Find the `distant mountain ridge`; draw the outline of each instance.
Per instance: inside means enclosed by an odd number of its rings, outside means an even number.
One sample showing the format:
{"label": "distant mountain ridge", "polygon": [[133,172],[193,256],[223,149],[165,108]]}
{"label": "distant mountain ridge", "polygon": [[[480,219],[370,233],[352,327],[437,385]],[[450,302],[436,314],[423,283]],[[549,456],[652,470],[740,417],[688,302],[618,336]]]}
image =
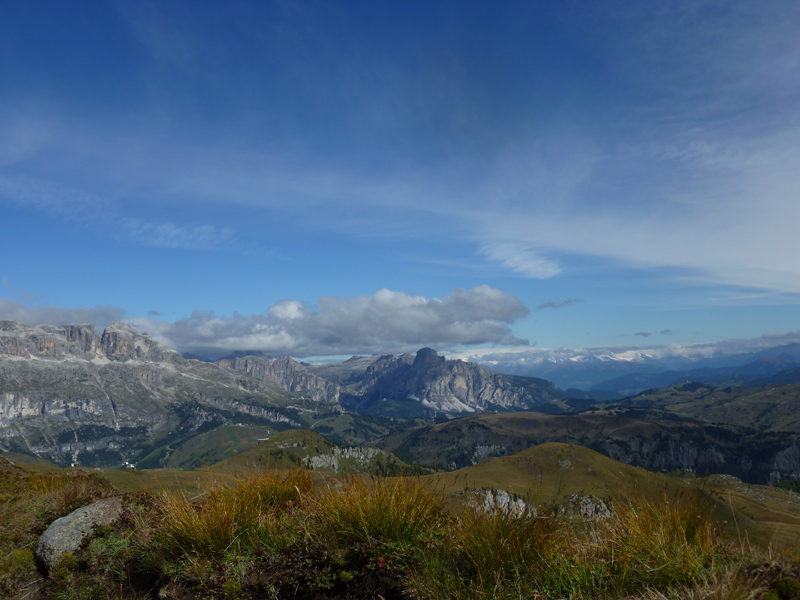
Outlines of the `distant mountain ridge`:
{"label": "distant mountain ridge", "polygon": [[638,394],[646,390],[665,387],[685,382],[694,382],[706,384],[750,386],[777,385],[800,382],[800,363],[780,357],[762,357],[753,362],[737,366],[710,368],[702,368],[680,371],[666,371],[658,373],[643,373],[627,374],[593,386],[588,393],[605,392],[612,392],[624,397]]}
{"label": "distant mountain ridge", "polygon": [[626,408],[660,412],[665,415],[702,422],[750,427],[762,432],[784,432],[796,435],[800,428],[800,383],[760,387],[718,386],[694,382],[687,382],[645,391],[635,396],[608,404]]}
{"label": "distant mountain ridge", "polygon": [[256,356],[217,360],[221,366],[275,383],[292,391],[305,391],[314,400],[338,402],[349,411],[386,416],[413,417],[453,416],[485,411],[547,409],[551,412],[562,410],[565,396],[553,383],[537,378],[503,375],[480,365],[459,360],[448,360],[429,348],[422,348],[413,356],[409,354],[351,358],[347,361],[314,366],[299,363],[290,358],[272,359]]}
{"label": "distant mountain ridge", "polygon": [[593,410],[574,415],[550,415],[532,412],[516,413],[477,414],[437,424],[394,433],[369,444],[392,451],[404,460],[418,464],[450,469],[464,468],[480,463],[491,457],[506,456],[537,445],[553,442],[581,445],[618,461],[657,472],[686,471],[701,476],[712,473],[730,474],[752,483],[769,484],[800,477],[800,442],[793,433],[782,431],[761,431],[730,425],[703,423],[634,410],[617,408],[612,410]]}
{"label": "distant mountain ridge", "polygon": [[[563,349],[529,349],[517,351],[501,350],[495,352],[489,351],[473,354],[466,352],[461,353],[461,358],[476,362],[502,373],[541,377],[553,381],[563,389],[574,388],[585,390],[594,389],[606,389],[601,384],[625,375],[656,374],[668,371],[683,372],[698,369],[737,368],[763,359],[779,362],[800,364],[800,343],[794,341],[800,332],[782,337],[787,341],[763,349],[734,351],[735,345],[715,344],[677,345],[677,349],[671,345],[648,347],[610,347]],[[760,343],[770,343],[753,340],[749,347],[758,347]]]}

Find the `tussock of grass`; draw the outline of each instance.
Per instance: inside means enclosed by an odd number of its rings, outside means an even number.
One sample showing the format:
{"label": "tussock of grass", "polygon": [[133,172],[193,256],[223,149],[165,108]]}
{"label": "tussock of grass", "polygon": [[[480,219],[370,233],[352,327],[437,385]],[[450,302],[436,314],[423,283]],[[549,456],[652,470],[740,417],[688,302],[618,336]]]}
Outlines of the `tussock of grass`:
{"label": "tussock of grass", "polygon": [[615,516],[604,528],[598,559],[605,562],[612,572],[617,586],[626,589],[644,585],[659,588],[663,585],[696,581],[712,569],[715,559],[723,555],[723,548],[712,520],[712,512],[701,491],[688,494],[680,491],[671,497],[664,490],[657,501],[639,494],[615,507]]}
{"label": "tussock of grass", "polygon": [[[582,523],[554,506],[544,514],[517,514],[499,509],[471,508],[454,520],[448,543],[442,546],[436,558],[424,564],[412,580],[413,592],[420,597],[482,598],[559,597],[590,598],[614,598],[649,590],[681,590],[694,589],[718,580],[731,564],[731,553],[720,541],[712,523],[712,515],[701,493],[668,497],[665,491],[657,501],[640,494],[618,504],[612,519],[597,523]],[[735,587],[729,576],[725,581],[732,591]]]}
{"label": "tussock of grass", "polygon": [[427,539],[446,522],[445,506],[441,495],[430,489],[428,485],[418,478],[372,478],[368,480],[357,477],[346,478],[341,487],[331,487],[322,493],[316,504],[316,523],[312,532],[320,541],[337,544],[355,544],[378,550],[387,546],[398,549],[414,547]]}
{"label": "tussock of grass", "polygon": [[294,507],[312,488],[311,474],[297,468],[291,471],[266,471],[226,483],[216,482],[199,500],[191,501],[182,490],[163,492],[157,499],[163,521],[161,532],[164,546],[169,552],[207,556],[216,555],[242,548],[251,548],[277,539],[282,529],[281,513]]}
{"label": "tussock of grass", "polygon": [[415,595],[422,597],[485,598],[518,598],[557,592],[570,587],[573,567],[570,545],[574,534],[574,525],[555,508],[540,516],[531,511],[522,512],[506,510],[498,506],[486,508],[482,505],[469,507],[453,521],[448,539],[438,549],[436,556],[426,563],[410,580]]}

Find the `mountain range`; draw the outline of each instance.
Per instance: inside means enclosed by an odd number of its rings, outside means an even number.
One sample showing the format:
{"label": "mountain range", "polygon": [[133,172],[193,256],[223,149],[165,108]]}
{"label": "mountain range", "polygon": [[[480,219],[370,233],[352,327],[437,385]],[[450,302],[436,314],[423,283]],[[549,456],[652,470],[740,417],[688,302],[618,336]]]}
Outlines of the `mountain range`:
{"label": "mountain range", "polygon": [[739,365],[723,367],[704,367],[679,371],[671,370],[655,373],[631,373],[592,386],[587,394],[597,396],[606,393],[613,393],[623,397],[635,395],[649,389],[665,387],[684,382],[694,382],[724,386],[732,385],[754,387],[769,385],[783,385],[793,383],[800,383],[800,345],[793,344],[788,346],[762,353],[756,360]]}
{"label": "mountain range", "polygon": [[277,430],[315,426],[335,432],[339,429],[344,442],[359,441],[359,431],[371,437],[390,430],[377,425],[382,417],[451,416],[488,410],[525,410],[543,406],[558,412],[563,395],[554,384],[542,380],[501,375],[478,365],[444,359],[428,348],[411,355],[354,358],[343,363],[313,367],[285,358],[242,357],[211,363],[183,358],[178,352],[123,323],[114,323],[98,335],[91,325],[33,326],[11,321],[0,321],[0,451],[20,452],[48,458],[57,464],[114,465],[133,462],[142,466],[159,466],[185,439],[227,423],[268,425]]}
{"label": "mountain range", "polygon": [[305,413],[323,414],[342,413],[337,402],[316,402],[290,392],[273,383],[199,361],[183,359],[176,351],[121,323],[112,324],[99,336],[90,324],[57,327],[42,325],[34,327],[10,321],[1,321],[0,330],[0,448],[47,457],[58,464],[108,465],[142,460],[156,447],[226,422],[269,423],[281,428],[302,427]]}
{"label": "mountain range", "polygon": [[[489,350],[478,352],[463,352],[458,355],[464,359],[478,362],[498,372],[546,378],[572,393],[573,389],[610,392],[628,395],[657,385],[637,384],[637,377],[658,375],[667,371],[675,374],[696,373],[701,374],[702,370],[731,369],[728,374],[720,373],[723,377],[736,377],[738,370],[742,368],[742,376],[747,377],[753,363],[760,363],[753,370],[761,368],[766,376],[791,367],[800,367],[800,344],[796,340],[798,336],[798,332],[777,338],[760,339],[728,343],[642,347],[611,347],[564,349]],[[679,378],[662,384],[667,385],[683,380]]]}
{"label": "mountain range", "polygon": [[564,408],[565,395],[552,383],[542,379],[500,374],[480,365],[459,360],[448,360],[429,348],[422,348],[414,355],[409,354],[362,357],[355,356],[346,361],[312,366],[297,362],[287,357],[275,359],[251,356],[219,360],[217,364],[279,385],[290,391],[304,390],[315,400],[338,402],[347,410],[358,413],[405,418],[416,417],[455,416],[474,412],[540,409],[559,412]]}
{"label": "mountain range", "polygon": [[[114,323],[98,335],[91,325],[34,326],[0,320],[0,452],[33,455],[61,465],[162,467],[183,468],[218,462],[288,429],[312,429],[346,449],[364,444],[391,452],[407,463],[448,469],[468,467],[493,456],[504,456],[548,441],[583,445],[622,462],[662,472],[726,473],[753,483],[772,483],[800,477],[800,445],[796,432],[800,384],[754,388],[716,384],[683,383],[602,404],[572,399],[549,380],[498,373],[478,364],[444,358],[428,347],[414,354],[354,357],[342,362],[310,365],[292,359],[237,354],[211,363],[189,358],[122,323]],[[722,382],[742,377],[791,379],[793,347],[743,366],[637,377],[639,382],[698,374]]]}

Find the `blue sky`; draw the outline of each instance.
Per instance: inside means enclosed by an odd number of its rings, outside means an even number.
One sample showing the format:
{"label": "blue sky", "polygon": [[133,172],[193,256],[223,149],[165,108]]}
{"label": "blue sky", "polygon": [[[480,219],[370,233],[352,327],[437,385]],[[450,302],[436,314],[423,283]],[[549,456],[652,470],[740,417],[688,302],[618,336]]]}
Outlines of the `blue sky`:
{"label": "blue sky", "polygon": [[89,320],[99,327],[122,318],[185,351],[247,349],[302,356],[403,351],[427,345],[443,350],[516,346],[563,347],[712,342],[800,330],[800,43],[800,5],[794,2],[461,2],[3,2],[0,7],[0,318],[57,324]]}

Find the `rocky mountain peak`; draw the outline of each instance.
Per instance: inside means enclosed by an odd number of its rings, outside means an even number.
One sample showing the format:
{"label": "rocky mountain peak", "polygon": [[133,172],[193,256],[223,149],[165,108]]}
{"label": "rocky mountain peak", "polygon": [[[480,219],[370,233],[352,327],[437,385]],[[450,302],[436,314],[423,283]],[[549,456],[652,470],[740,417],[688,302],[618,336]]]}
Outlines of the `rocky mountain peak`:
{"label": "rocky mountain peak", "polygon": [[273,364],[276,368],[279,368],[297,370],[301,369],[305,370],[305,367],[292,358],[293,357],[285,356],[274,359]]}
{"label": "rocky mountain peak", "polygon": [[413,364],[414,368],[430,368],[445,364],[445,357],[439,357],[436,351],[430,348],[426,347],[417,351]]}
{"label": "rocky mountain peak", "polygon": [[90,360],[94,359],[125,360],[135,359],[155,362],[166,361],[172,362],[180,356],[176,351],[152,339],[146,334],[140,333],[125,323],[115,323],[107,327],[100,337],[91,323],[75,324],[59,326],[44,324],[34,326],[13,321],[0,321],[0,355],[61,360],[76,358]]}
{"label": "rocky mountain peak", "polygon": [[72,356],[91,359],[96,355],[99,340],[93,327],[88,323],[76,325],[56,326],[44,324],[34,326],[14,321],[0,321],[0,354],[29,358],[33,357],[57,359]]}
{"label": "rocky mountain peak", "polygon": [[84,324],[68,325],[59,328],[67,342],[76,344],[79,349],[88,354],[94,355],[97,350],[97,346],[99,339],[93,326],[91,323],[82,323]]}
{"label": "rocky mountain peak", "polygon": [[124,323],[118,322],[109,326],[104,330],[101,340],[101,346],[104,353],[110,360],[145,360],[153,362],[160,362],[164,361],[171,362],[180,357],[179,353],[171,348],[152,339],[145,333],[141,333]]}
{"label": "rocky mountain peak", "polygon": [[319,377],[310,372],[306,366],[287,356],[274,359],[252,356],[219,359],[216,364],[231,370],[244,372],[253,377],[274,383],[291,392],[301,392],[312,400],[334,403],[338,402],[340,390],[338,384]]}

